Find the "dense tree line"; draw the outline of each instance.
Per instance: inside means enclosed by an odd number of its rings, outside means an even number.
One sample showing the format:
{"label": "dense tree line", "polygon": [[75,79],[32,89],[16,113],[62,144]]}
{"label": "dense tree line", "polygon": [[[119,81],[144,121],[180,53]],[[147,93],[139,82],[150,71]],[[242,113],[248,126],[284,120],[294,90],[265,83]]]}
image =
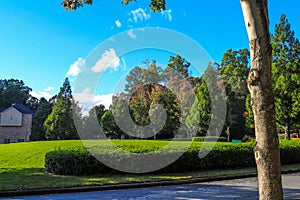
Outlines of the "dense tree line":
{"label": "dense tree line", "polygon": [[24,82],[22,80],[12,79],[3,79],[5,80],[0,80],[0,107],[6,108],[7,107],[11,106],[12,103],[20,103],[26,105],[32,109],[35,109],[37,106],[37,99],[31,95],[29,94],[32,90],[30,87],[26,86]]}
{"label": "dense tree line", "polygon": [[[125,88],[125,92],[114,97],[113,105],[103,116],[100,120],[101,126],[106,134],[111,134],[118,138],[125,134],[115,123],[113,114],[123,113],[121,104],[128,96],[131,98],[129,104],[131,117],[136,124],[140,126],[145,126],[150,124],[151,105],[154,103],[162,103],[168,112],[168,120],[163,130],[157,136],[164,138],[173,137],[177,129],[179,124],[183,122],[188,128],[193,128],[197,127],[197,135],[212,135],[207,132],[211,117],[211,107],[210,109],[211,100],[207,85],[202,76],[199,78],[191,77],[188,72],[190,65],[185,59],[178,55],[174,57],[172,55],[165,70],[156,66],[156,62],[146,62],[147,68],[135,67],[127,77],[127,84]],[[286,134],[286,139],[290,139],[290,133],[292,129],[298,132],[299,128],[299,90],[300,86],[299,59],[299,40],[295,38],[294,33],[285,15],[281,16],[280,23],[276,25],[275,32],[272,36],[273,56],[273,88],[275,93],[278,131],[284,130]],[[212,68],[208,68],[203,76],[207,76],[210,70],[214,70],[221,74],[219,78],[223,85],[217,89],[222,90],[222,86],[226,89],[227,102],[227,115],[225,124],[222,132],[223,136],[228,136],[229,140],[234,139],[243,139],[245,135],[254,136],[254,115],[252,111],[251,96],[247,87],[247,78],[250,66],[249,62],[250,56],[250,52],[246,49],[235,50],[229,49],[224,54],[220,65],[216,65]],[[194,87],[187,89],[195,92],[196,98],[191,110],[185,111],[189,113],[186,119],[182,119],[182,108],[178,101],[178,94],[171,95],[172,91],[166,91],[173,86],[182,87],[181,90],[188,90],[175,81],[179,78],[186,78]],[[180,76],[170,76],[170,70],[175,70]],[[153,100],[153,95],[164,97],[158,101]],[[157,85],[165,85],[165,87]],[[177,105],[173,103],[177,101]],[[215,84],[218,84],[216,79]],[[196,110],[200,112],[193,112]]]}
{"label": "dense tree line", "polygon": [[[115,138],[119,138],[123,137],[128,138],[149,138],[145,135],[151,135],[151,138],[170,138],[174,136],[182,119],[180,114],[182,109],[179,104],[176,95],[168,88],[179,87],[184,87],[184,85],[180,85],[179,78],[176,76],[186,76],[189,63],[186,63],[182,57],[179,56],[170,58],[169,64],[164,71],[160,67],[156,65],[156,61],[148,62],[149,61],[143,63],[147,66],[145,68],[139,67],[132,69],[126,79],[125,92],[114,96],[112,105],[110,107],[104,114],[100,120],[100,125],[107,136]],[[151,123],[155,126],[156,123],[161,123],[162,117],[156,109],[155,105],[162,105],[166,113],[166,122],[158,134],[140,132],[138,127],[145,127]],[[116,122],[115,118],[121,119],[121,125]],[[171,71],[176,69],[176,75],[172,75]],[[129,108],[129,112],[125,111],[128,106]],[[130,135],[126,134],[128,132],[133,132]],[[132,125],[131,119],[135,123]],[[180,91],[175,88],[174,91]],[[150,129],[149,129],[150,132],[155,131]]]}
{"label": "dense tree line", "polygon": [[[258,174],[259,196],[260,199],[283,199],[283,194],[280,164],[280,154],[279,143],[276,126],[276,111],[274,90],[272,82],[272,46],[271,48],[269,25],[270,24],[269,15],[268,0],[244,0],[240,2],[248,37],[250,48],[250,53],[251,67],[247,79],[247,83],[251,96],[251,102],[255,125],[256,137],[256,144],[254,151]],[[91,0],[63,0],[62,5],[69,10],[74,10],[85,5],[90,5],[95,1]],[[166,9],[166,0],[150,0],[150,11],[156,12],[160,12]],[[131,2],[136,2],[136,0],[123,0],[122,4],[128,4]]]}
{"label": "dense tree line", "polygon": [[299,131],[300,117],[300,50],[300,45],[299,40],[295,38],[295,32],[291,29],[291,25],[285,15],[282,15],[280,19],[280,23],[275,25],[275,33],[271,37],[271,42],[273,50],[272,54],[273,62],[272,68],[273,76],[273,87],[275,94],[275,103],[277,115],[276,116],[277,124],[279,129],[284,130],[286,139],[290,139],[291,129]]}
{"label": "dense tree line", "polygon": [[73,111],[72,113],[73,105],[71,86],[70,85],[68,79],[66,79],[61,89],[59,94],[48,100],[44,98],[38,99],[29,93],[33,90],[29,87],[21,80],[13,79],[5,79],[0,81],[0,108],[5,108],[10,107],[14,103],[20,103],[25,105],[31,109],[36,111],[33,117],[32,125],[32,129],[31,140],[36,141],[36,140],[57,139],[77,139],[78,137],[74,124],[73,119]]}
{"label": "dense tree line", "polygon": [[[82,127],[88,130],[85,137],[89,139],[100,139],[99,125],[107,137],[116,138],[144,138],[143,133],[139,133],[136,137],[125,133],[129,130],[135,133],[134,127],[144,127],[152,123],[161,123],[163,115],[159,116],[156,105],[162,105],[167,114],[166,122],[158,134],[150,133],[152,139],[171,138],[175,136],[180,125],[183,124],[187,129],[186,135],[180,137],[188,137],[188,129],[197,129],[197,136],[213,135],[215,134],[207,131],[212,117],[211,108],[211,96],[208,84],[215,84],[215,89],[226,93],[227,101],[227,115],[222,134],[230,139],[243,139],[245,135],[254,136],[254,117],[251,104],[251,96],[247,87],[247,78],[249,71],[250,52],[246,49],[235,50],[229,49],[224,54],[220,64],[210,63],[202,77],[190,77],[189,70],[191,64],[179,55],[170,56],[168,64],[164,70],[153,59],[152,63],[147,60],[143,62],[143,66],[137,66],[131,70],[126,79],[125,91],[113,97],[113,103],[108,110],[102,105],[98,105],[92,108],[88,116],[81,117]],[[273,50],[272,54],[273,62],[272,68],[273,76],[273,89],[275,93],[276,116],[278,131],[284,131],[288,140],[292,131],[299,132],[300,128],[300,51],[300,44],[285,15],[282,15],[280,21],[275,27],[275,31],[271,38]],[[73,121],[73,108],[80,109],[73,100],[70,82],[66,79],[58,94],[48,101],[44,98],[38,99],[30,95],[31,89],[22,81],[14,79],[0,81],[0,107],[7,107],[15,102],[22,103],[37,111],[33,119],[31,140],[62,139],[79,139]],[[129,107],[130,118],[136,126],[130,126],[130,122],[124,123],[124,127],[120,128],[116,122],[114,117],[126,119],[126,106]],[[185,101],[193,101],[189,109],[184,106]],[[93,125],[93,120],[92,115],[96,115],[97,126]],[[195,99],[189,98],[191,93],[195,93]]]}

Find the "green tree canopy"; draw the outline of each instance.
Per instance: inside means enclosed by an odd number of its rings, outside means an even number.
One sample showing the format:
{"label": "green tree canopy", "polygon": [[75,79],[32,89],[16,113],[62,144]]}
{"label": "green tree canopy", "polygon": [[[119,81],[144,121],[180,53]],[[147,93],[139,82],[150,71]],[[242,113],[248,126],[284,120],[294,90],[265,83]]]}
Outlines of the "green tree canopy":
{"label": "green tree canopy", "polygon": [[221,81],[217,71],[218,71],[217,65],[214,63],[210,63],[208,67],[205,71],[202,77],[201,82],[197,85],[196,94],[195,100],[193,104],[189,114],[186,120],[186,124],[189,128],[193,130],[198,129],[198,135],[206,136],[204,135],[214,136],[220,133],[218,132],[223,130],[223,124],[219,123],[214,125],[214,127],[210,127],[211,121],[213,118],[214,122],[222,120],[218,113],[212,113],[212,108],[216,109],[226,109],[218,105],[223,98],[225,98],[225,92],[223,83]]}
{"label": "green tree canopy", "polygon": [[210,123],[211,115],[211,98],[210,98],[208,89],[207,85],[203,79],[202,78],[202,82],[197,86],[196,98],[194,102],[190,111],[190,113],[187,118],[186,123],[189,129],[197,130],[197,135],[200,136],[205,136],[207,133],[208,128]]}
{"label": "green tree canopy", "polygon": [[[189,71],[188,71],[191,64],[192,63],[187,62],[184,58],[179,55],[176,55],[176,57],[170,55],[169,62],[165,71],[166,75],[168,75],[168,73],[170,70],[174,70],[179,73],[182,77],[187,78],[189,77]],[[172,72],[171,73],[172,75]]]}
{"label": "green tree canopy", "polygon": [[273,63],[272,67],[273,77],[273,86],[275,94],[275,104],[277,113],[276,117],[278,125],[285,130],[286,139],[290,139],[290,131],[293,125],[298,119],[300,111],[300,45],[299,40],[295,38],[295,32],[291,29],[291,25],[285,15],[282,15],[279,24],[275,24],[275,31],[271,41],[273,49]]}
{"label": "green tree canopy", "polygon": [[[92,5],[93,1],[94,0],[63,0],[63,2],[61,3],[64,8],[68,10],[75,10],[78,8],[82,7],[86,5]],[[155,12],[159,12],[166,9],[166,4],[165,0],[151,0],[149,6],[151,10],[151,11]],[[122,0],[122,4],[127,4],[131,2],[136,2],[136,0]]]}
{"label": "green tree canopy", "polygon": [[44,124],[46,131],[46,138],[51,140],[66,139],[78,139],[78,135],[76,130],[75,127],[73,117],[73,109],[72,104],[73,106],[72,92],[70,84],[68,78],[66,78],[61,88],[56,101],[52,109],[52,111],[45,121]]}
{"label": "green tree canopy", "polygon": [[11,106],[12,103],[20,103],[26,105],[27,105],[27,101],[29,100],[31,96],[30,93],[32,90],[30,87],[26,86],[22,80],[12,79],[7,79],[3,80],[0,80],[0,107],[7,107]]}
{"label": "green tree canopy", "polygon": [[229,127],[230,139],[242,139],[247,131],[245,126],[246,124],[245,120],[246,120],[243,116],[246,110],[246,99],[249,92],[247,85],[247,78],[249,71],[249,60],[250,54],[248,49],[243,49],[236,51],[229,49],[224,53],[222,61],[219,70],[224,84],[226,88],[227,102],[228,117],[227,121]]}
{"label": "green tree canopy", "polygon": [[125,91],[131,93],[129,92],[133,92],[135,89],[136,88],[141,86],[147,84],[150,86],[153,83],[157,83],[161,81],[162,79],[162,72],[163,70],[159,67],[157,65],[155,60],[154,59],[151,63],[147,60],[142,62],[142,63],[144,66],[143,67],[137,66],[129,72],[129,74],[126,78],[126,80]]}
{"label": "green tree canopy", "polygon": [[[248,78],[248,85],[251,95],[252,105],[256,126],[255,125],[256,133],[257,143],[254,149],[255,155],[258,170],[259,194],[260,199],[274,199],[278,200],[283,199],[283,195],[281,175],[280,164],[280,154],[278,138],[275,125],[276,123],[276,115],[274,103],[275,102],[272,87],[272,77],[271,70],[272,66],[271,59],[271,53],[272,49],[270,43],[268,4],[268,0],[240,0],[247,32],[250,43],[251,59],[251,67]],[[67,9],[75,9],[86,4],[92,4],[93,0],[64,0],[62,4]],[[151,0],[150,5],[151,11],[158,12],[166,8],[166,0]],[[123,0],[124,5],[137,0]]]}
{"label": "green tree canopy", "polygon": [[44,122],[47,118],[49,114],[50,114],[52,110],[52,106],[51,105],[45,98],[41,98],[39,101],[37,109],[37,111],[33,117],[32,128],[31,140],[35,141],[42,140],[46,140],[45,131]]}

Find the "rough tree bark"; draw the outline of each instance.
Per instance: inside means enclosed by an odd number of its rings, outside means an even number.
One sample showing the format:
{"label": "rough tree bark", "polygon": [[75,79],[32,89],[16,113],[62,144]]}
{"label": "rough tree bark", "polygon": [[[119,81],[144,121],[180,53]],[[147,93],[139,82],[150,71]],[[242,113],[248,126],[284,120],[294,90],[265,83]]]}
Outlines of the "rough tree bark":
{"label": "rough tree bark", "polygon": [[269,29],[268,8],[268,0],[240,0],[242,8],[250,45],[251,61],[251,66],[248,78],[248,85],[251,95],[252,107],[254,115],[256,135],[256,145],[254,149],[255,157],[257,166],[259,187],[259,196],[261,200],[279,200],[283,199],[283,194],[282,187],[279,142],[278,136],[276,132],[276,124],[275,111],[274,96],[272,88],[271,69],[272,60]]}

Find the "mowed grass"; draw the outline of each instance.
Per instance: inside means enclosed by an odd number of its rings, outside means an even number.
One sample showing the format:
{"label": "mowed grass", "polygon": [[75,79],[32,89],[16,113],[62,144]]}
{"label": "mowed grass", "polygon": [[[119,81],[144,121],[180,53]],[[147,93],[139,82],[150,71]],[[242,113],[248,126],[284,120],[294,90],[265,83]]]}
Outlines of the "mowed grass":
{"label": "mowed grass", "polygon": [[[79,177],[75,176],[62,176],[45,173],[44,164],[45,154],[48,152],[58,148],[65,149],[75,149],[83,147],[83,143],[80,141],[47,141],[45,142],[35,142],[6,144],[0,144],[0,191],[11,190],[21,190],[43,188],[57,188],[77,186],[102,185],[112,184],[144,182],[166,180],[188,179],[194,177],[190,174],[183,174],[149,175],[137,175],[133,174],[113,175],[113,174],[101,176],[96,174],[92,176]],[[137,140],[133,141],[125,140],[127,141],[103,141],[84,141],[85,146],[108,149],[112,146],[117,146],[123,149],[132,149],[132,150],[145,148],[150,149],[149,151],[160,149],[166,146],[171,142],[167,141],[141,141]],[[181,142],[175,142],[180,146],[187,146],[188,142],[179,143]]]}
{"label": "mowed grass", "polygon": [[5,144],[0,144],[0,172],[6,171],[8,169],[21,169],[30,168],[28,169],[37,168],[44,168],[44,159],[46,153],[57,148],[76,148],[84,146],[81,141],[46,141],[44,142],[36,142]]}
{"label": "mowed grass", "polygon": [[[44,168],[44,162],[45,154],[50,151],[60,147],[69,148],[74,148],[81,147],[82,143],[79,141],[55,141],[53,142],[33,142],[25,143],[3,144],[0,145],[0,191],[7,190],[18,190],[32,188],[41,188],[47,186],[49,182],[50,187],[55,184],[57,177],[50,175],[45,173]],[[61,183],[68,181],[68,177],[65,177],[60,180]]]}
{"label": "mowed grass", "polygon": [[[21,190],[43,188],[57,188],[77,186],[104,185],[113,184],[128,183],[147,182],[151,181],[172,180],[185,179],[205,177],[209,177],[256,172],[255,168],[244,169],[222,170],[209,171],[185,173],[186,174],[144,174],[140,175],[132,174],[122,174],[116,175],[112,174],[106,175],[82,176],[83,177],[71,176],[60,176],[46,173],[44,167],[44,162],[45,154],[50,151],[58,148],[67,149],[71,149],[83,147],[82,141],[48,141],[46,142],[37,142],[6,144],[0,144],[0,191],[11,190]],[[124,140],[126,141],[84,141],[85,145],[92,148],[93,147],[108,149],[113,145],[118,146],[123,149],[130,149],[133,151],[139,151],[139,149],[147,148],[150,151],[155,151],[160,149],[169,145],[174,145],[181,149],[189,146],[190,142],[151,141],[142,141],[138,140],[132,141]],[[285,169],[300,169],[300,164],[285,167]],[[192,146],[200,146],[204,143],[198,142],[194,142]],[[220,143],[216,145],[224,145],[229,143]]]}
{"label": "mowed grass", "polygon": [[[60,176],[46,173],[44,167],[45,154],[48,152],[58,148],[67,149],[74,149],[83,147],[82,141],[46,141],[44,142],[35,142],[6,144],[0,144],[0,191],[9,190],[20,190],[40,188],[70,187],[75,186],[102,185],[124,183],[141,182],[157,180],[169,180],[187,178],[191,177],[188,175],[149,175],[145,176],[137,175],[110,175],[100,176],[96,175],[92,177]],[[92,147],[103,148],[107,148],[113,145],[119,146],[124,149],[128,148],[128,146],[136,146],[137,148],[143,146],[153,147],[154,149],[163,147],[169,143],[165,141],[160,142],[158,141],[111,141],[85,141],[85,145]]]}

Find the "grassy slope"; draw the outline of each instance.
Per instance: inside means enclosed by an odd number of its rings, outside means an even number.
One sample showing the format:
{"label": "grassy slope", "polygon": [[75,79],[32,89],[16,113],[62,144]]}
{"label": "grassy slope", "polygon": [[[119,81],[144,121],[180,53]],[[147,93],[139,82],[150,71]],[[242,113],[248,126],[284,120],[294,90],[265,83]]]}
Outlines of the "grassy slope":
{"label": "grassy slope", "polygon": [[[49,142],[34,142],[28,143],[4,144],[0,144],[0,190],[14,190],[38,188],[65,187],[87,185],[96,185],[111,184],[135,182],[142,182],[156,180],[184,179],[194,177],[202,177],[231,174],[250,172],[255,172],[255,168],[249,169],[229,170],[219,171],[201,172],[184,174],[150,175],[111,175],[88,177],[57,176],[55,175],[47,174],[44,169],[44,158],[46,153],[56,148],[76,148],[82,146],[81,141],[53,141]],[[152,147],[154,149],[157,147],[162,148],[170,143],[167,141],[124,141],[112,141],[116,145],[125,148],[132,145]],[[96,146],[100,145],[105,147],[107,145],[107,141],[88,141],[87,144],[92,146]],[[173,142],[180,146],[186,146],[187,142]],[[296,165],[291,168],[299,168],[300,165]],[[201,145],[201,143],[195,143],[192,145]]]}
{"label": "grassy slope", "polygon": [[[120,176],[108,175],[100,177],[96,175],[93,177],[83,177],[61,176],[47,174],[44,169],[44,159],[46,153],[57,148],[77,148],[84,145],[80,141],[49,141],[45,142],[32,142],[26,143],[4,144],[0,144],[0,191],[9,190],[17,190],[39,188],[64,187],[87,185],[95,185],[112,184],[134,182],[141,182],[155,180],[165,180],[185,178],[190,178],[190,175],[173,175],[149,176],[132,175]],[[140,146],[147,141],[126,141],[126,145],[123,141],[113,141],[115,145],[126,147],[126,146],[135,144]],[[86,144],[93,146],[108,146],[107,141],[87,141]],[[162,147],[168,144],[168,142],[149,142],[154,146]]]}
{"label": "grassy slope", "polygon": [[44,168],[44,158],[46,153],[56,148],[62,147],[69,148],[81,146],[83,144],[79,141],[50,141],[52,142],[46,141],[48,142],[33,142],[25,143],[3,144],[0,145],[0,172],[2,172],[10,169],[15,170],[27,168]]}
{"label": "grassy slope", "polygon": [[44,159],[47,152],[60,147],[64,147],[68,148],[82,146],[82,143],[79,141],[55,141],[53,142],[34,142],[26,143],[4,144],[0,144],[0,190],[19,189],[42,187],[49,185],[55,187],[57,182],[60,184],[57,186],[66,185],[70,177],[63,177],[58,181],[59,177],[49,175],[44,172]]}

